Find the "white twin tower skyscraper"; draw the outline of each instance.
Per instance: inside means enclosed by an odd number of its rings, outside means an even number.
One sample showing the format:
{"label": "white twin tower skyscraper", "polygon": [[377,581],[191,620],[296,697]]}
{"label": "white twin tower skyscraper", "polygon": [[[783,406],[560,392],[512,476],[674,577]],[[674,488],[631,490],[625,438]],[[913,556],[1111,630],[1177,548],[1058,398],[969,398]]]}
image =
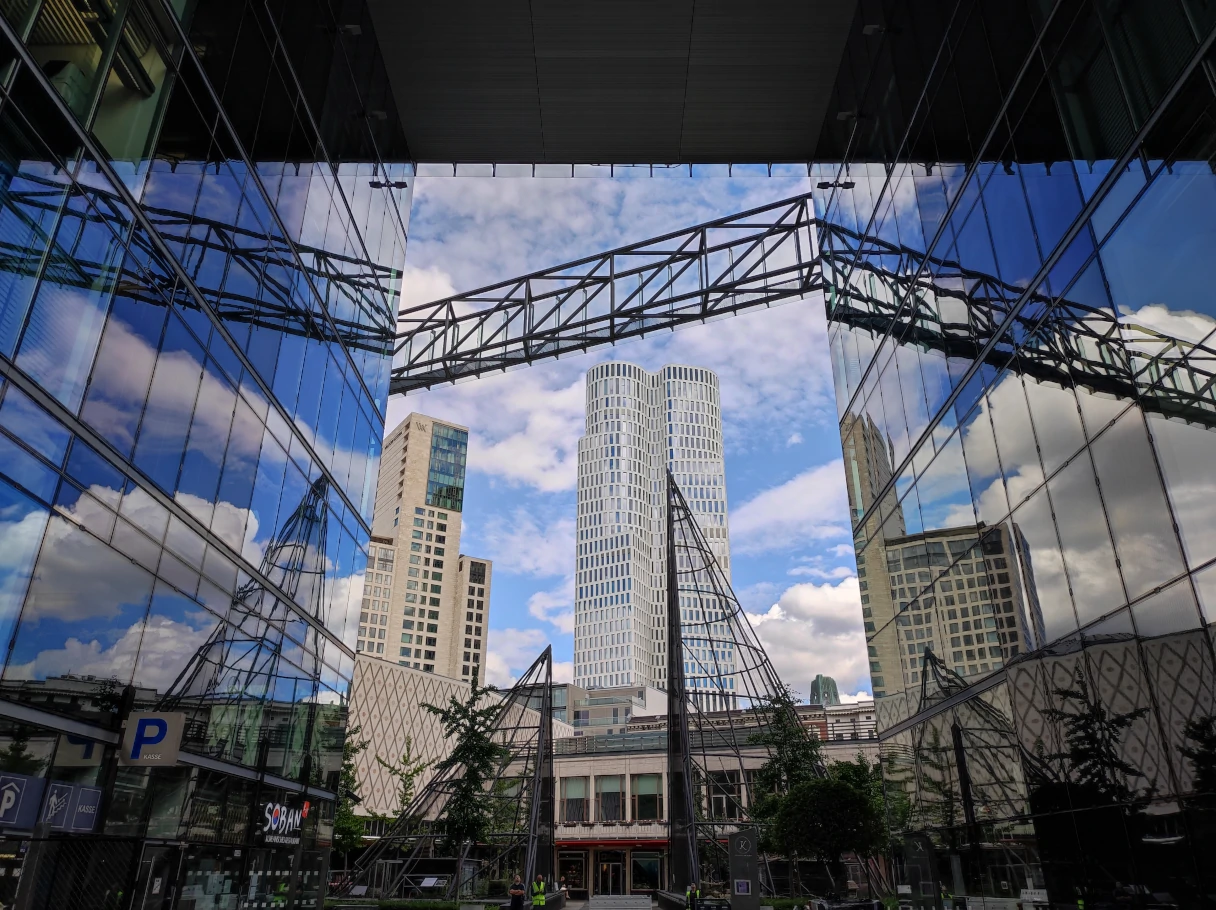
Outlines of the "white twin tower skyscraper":
{"label": "white twin tower skyscraper", "polygon": [[[667,606],[665,476],[671,470],[721,567],[730,573],[729,532],[718,377],[711,370],[671,364],[652,374],[630,363],[612,362],[593,367],[586,376],[586,434],[580,439],[578,458],[578,528],[574,647],[575,683],[583,687],[650,686],[666,690],[666,626]],[[722,692],[733,690],[734,654],[722,654],[716,663],[719,679],[697,679],[695,668],[689,673],[688,688]],[[699,645],[686,634],[685,649]]]}

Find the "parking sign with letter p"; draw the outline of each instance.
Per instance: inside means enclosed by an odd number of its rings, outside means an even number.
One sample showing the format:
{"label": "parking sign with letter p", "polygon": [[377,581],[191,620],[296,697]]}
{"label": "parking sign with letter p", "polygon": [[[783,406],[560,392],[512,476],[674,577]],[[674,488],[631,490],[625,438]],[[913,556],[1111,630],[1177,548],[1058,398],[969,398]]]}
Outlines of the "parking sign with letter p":
{"label": "parking sign with letter p", "polygon": [[120,754],[120,763],[129,766],[172,766],[177,762],[184,723],[184,714],[171,712],[133,712],[127,719]]}

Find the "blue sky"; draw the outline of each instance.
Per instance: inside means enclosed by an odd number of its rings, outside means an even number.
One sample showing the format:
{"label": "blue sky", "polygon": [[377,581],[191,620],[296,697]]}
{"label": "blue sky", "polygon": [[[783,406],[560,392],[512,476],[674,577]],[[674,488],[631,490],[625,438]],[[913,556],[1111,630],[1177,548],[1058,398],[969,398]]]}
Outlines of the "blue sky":
{"label": "blue sky", "polygon": [[[577,440],[583,433],[584,373],[604,360],[627,360],[653,370],[671,361],[713,368],[720,376],[732,542],[733,584],[781,676],[805,696],[815,673],[834,675],[843,694],[870,691],[821,299],[816,297],[567,359],[389,401],[389,431],[412,410],[466,425],[471,431],[462,552],[495,560],[487,678],[502,685],[526,667],[547,642],[553,643],[559,678],[570,678]],[[421,303],[801,193],[807,189],[806,180],[776,177],[587,179],[422,177],[415,186],[403,296],[406,303]]]}

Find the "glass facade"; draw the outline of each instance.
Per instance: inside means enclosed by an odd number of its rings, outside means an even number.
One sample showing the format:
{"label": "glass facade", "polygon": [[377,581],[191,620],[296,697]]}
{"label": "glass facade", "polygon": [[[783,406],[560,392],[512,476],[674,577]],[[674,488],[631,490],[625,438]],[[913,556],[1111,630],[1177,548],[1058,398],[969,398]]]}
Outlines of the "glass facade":
{"label": "glass facade", "polygon": [[1208,858],[1216,847],[1216,677],[1211,626],[1216,608],[1215,400],[1212,391],[1216,214],[1216,8],[1202,0],[1125,4],[1095,0],[929,3],[895,0],[860,4],[813,169],[825,272],[831,349],[867,639],[902,900],[921,906],[1211,906],[1216,883]]}
{"label": "glass facade", "polygon": [[[0,902],[27,907],[156,907],[319,906],[324,887],[382,433],[413,172],[363,3],[124,0],[117,3],[21,0],[0,5],[0,622],[8,645],[0,678],[0,791],[0,837],[6,861]],[[183,714],[182,758],[174,768],[119,765],[116,746],[131,710]]]}
{"label": "glass facade", "polygon": [[428,467],[426,505],[458,511],[462,511],[468,447],[468,432],[438,423],[432,423],[432,441]]}

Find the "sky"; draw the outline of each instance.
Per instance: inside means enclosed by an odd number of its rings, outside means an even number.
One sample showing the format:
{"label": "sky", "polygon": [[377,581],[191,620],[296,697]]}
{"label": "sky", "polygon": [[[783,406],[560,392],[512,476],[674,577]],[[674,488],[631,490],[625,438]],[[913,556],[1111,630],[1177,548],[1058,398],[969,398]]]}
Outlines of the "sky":
{"label": "sky", "polygon": [[[507,685],[551,642],[558,680],[572,679],[577,443],[584,430],[584,376],[593,365],[610,360],[626,360],[652,371],[672,362],[711,368],[720,379],[734,589],[782,679],[805,698],[816,673],[833,676],[845,699],[871,690],[821,298],[816,296],[722,320],[481,379],[390,399],[386,433],[413,411],[471,428],[461,552],[494,560],[486,677],[492,684]],[[420,304],[808,191],[807,181],[794,178],[522,178],[420,177],[415,183],[403,291],[404,305]]]}

